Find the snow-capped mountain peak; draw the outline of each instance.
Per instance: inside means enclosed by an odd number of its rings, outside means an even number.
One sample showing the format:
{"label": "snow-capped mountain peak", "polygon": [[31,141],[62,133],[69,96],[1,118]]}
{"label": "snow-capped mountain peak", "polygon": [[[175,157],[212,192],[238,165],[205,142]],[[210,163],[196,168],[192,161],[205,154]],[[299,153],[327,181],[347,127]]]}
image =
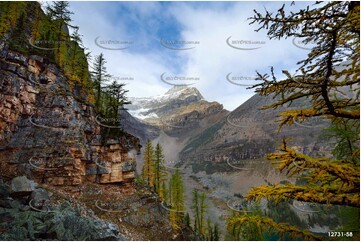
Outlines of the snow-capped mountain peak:
{"label": "snow-capped mountain peak", "polygon": [[175,86],[164,94],[159,96],[140,98],[129,98],[132,104],[125,106],[128,108],[131,115],[140,119],[153,118],[157,118],[171,111],[175,108],[192,103],[200,101],[204,99],[200,92],[194,87],[180,86]]}

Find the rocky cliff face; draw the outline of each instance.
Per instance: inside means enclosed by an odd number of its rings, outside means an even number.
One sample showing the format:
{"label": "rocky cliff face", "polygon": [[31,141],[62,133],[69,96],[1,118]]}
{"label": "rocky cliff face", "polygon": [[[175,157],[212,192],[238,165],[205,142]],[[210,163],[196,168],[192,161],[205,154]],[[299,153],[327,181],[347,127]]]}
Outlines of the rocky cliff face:
{"label": "rocky cliff face", "polygon": [[126,132],[131,134],[139,138],[142,145],[146,144],[145,143],[148,139],[152,140],[159,136],[160,130],[160,128],[156,126],[146,123],[139,119],[132,116],[128,111],[124,110],[120,110],[119,117],[121,127],[123,127]]}
{"label": "rocky cliff face", "polygon": [[51,63],[43,57],[34,55],[26,56],[10,50],[4,42],[0,42],[0,165],[3,176],[13,177],[17,175],[24,174],[40,182],[55,185],[78,185],[88,181],[99,183],[117,183],[132,184],[134,177],[135,163],[127,154],[132,149],[139,150],[138,139],[131,135],[124,132],[118,139],[109,140],[103,139],[101,135],[102,127],[95,122],[95,114],[92,106],[81,99],[72,90],[68,81],[56,65]]}
{"label": "rocky cliff face", "polygon": [[285,126],[278,132],[277,116],[280,111],[293,109],[310,105],[306,99],[301,102],[295,103],[291,106],[278,109],[261,110],[262,107],[274,102],[273,97],[269,96],[265,97],[256,94],[222,119],[218,120],[215,124],[198,135],[191,138],[185,146],[180,155],[181,160],[186,161],[191,161],[190,164],[195,163],[204,170],[206,166],[208,172],[218,171],[231,168],[229,164],[236,163],[237,167],[242,160],[250,160],[263,159],[267,153],[276,151],[283,138],[287,138],[287,144],[305,154],[320,155],[326,155],[330,153],[332,142],[322,135],[322,130],[330,125],[327,121],[320,119],[316,119],[301,123],[297,122],[291,126]]}

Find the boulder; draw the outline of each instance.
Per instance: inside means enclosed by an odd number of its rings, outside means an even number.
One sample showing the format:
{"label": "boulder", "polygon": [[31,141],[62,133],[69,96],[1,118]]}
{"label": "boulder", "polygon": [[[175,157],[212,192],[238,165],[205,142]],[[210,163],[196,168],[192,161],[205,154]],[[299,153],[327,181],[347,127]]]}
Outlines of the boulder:
{"label": "boulder", "polygon": [[20,176],[12,179],[10,187],[10,194],[13,196],[26,196],[31,194],[31,192],[35,190],[36,183],[35,182],[28,179],[27,178],[26,176]]}

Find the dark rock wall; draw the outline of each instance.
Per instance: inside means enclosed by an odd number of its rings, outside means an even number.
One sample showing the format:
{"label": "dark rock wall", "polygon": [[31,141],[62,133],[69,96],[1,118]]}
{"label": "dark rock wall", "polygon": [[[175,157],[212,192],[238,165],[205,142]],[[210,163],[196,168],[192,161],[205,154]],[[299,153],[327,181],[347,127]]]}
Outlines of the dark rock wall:
{"label": "dark rock wall", "polygon": [[132,183],[134,178],[135,163],[127,155],[128,151],[134,148],[139,149],[138,139],[131,135],[125,133],[114,140],[105,140],[100,136],[102,127],[95,122],[96,115],[93,108],[89,103],[82,101],[80,97],[73,94],[67,79],[56,65],[50,63],[44,58],[40,56],[26,56],[9,50],[5,44],[0,41],[0,167],[2,176],[12,177],[23,174],[40,182],[55,185],[76,185],[88,181],[101,183],[128,182]]}

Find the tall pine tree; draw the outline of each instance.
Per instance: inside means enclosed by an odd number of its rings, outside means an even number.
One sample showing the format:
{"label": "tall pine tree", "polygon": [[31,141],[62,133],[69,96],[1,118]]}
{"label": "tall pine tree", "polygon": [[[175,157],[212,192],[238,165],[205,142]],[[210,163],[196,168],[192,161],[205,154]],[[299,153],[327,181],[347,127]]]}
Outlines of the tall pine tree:
{"label": "tall pine tree", "polygon": [[101,106],[102,100],[102,85],[109,80],[110,76],[107,72],[105,65],[106,63],[103,53],[99,54],[95,58],[91,72],[95,91],[95,108],[97,112],[101,113],[105,108]]}
{"label": "tall pine tree", "polygon": [[181,174],[180,173],[179,169],[176,169],[174,173],[172,175],[170,179],[170,205],[171,207],[169,217],[170,215],[170,221],[173,228],[177,229],[181,229],[182,226],[184,222],[184,213],[185,207],[184,202],[185,204],[184,186]]}
{"label": "tall pine tree", "polygon": [[156,146],[155,152],[154,169],[154,183],[153,181],[154,190],[160,197],[162,201],[164,198],[164,190],[165,186],[164,186],[166,179],[167,175],[167,171],[165,166],[164,163],[164,157],[162,148],[159,142]]}
{"label": "tall pine tree", "polygon": [[70,16],[74,13],[69,10],[69,1],[56,1],[51,4],[53,5],[48,5],[46,9],[47,10],[47,14],[53,22],[54,24],[53,32],[56,36],[56,43],[55,47],[56,55],[56,60],[58,64],[62,67],[64,67],[64,62],[66,57],[67,51],[66,43],[69,38],[69,27],[73,27],[70,24],[72,20]]}
{"label": "tall pine tree", "polygon": [[207,212],[208,205],[206,203],[206,197],[205,193],[199,193],[195,188],[192,193],[193,193],[192,204],[191,209],[193,210],[194,216],[194,231],[199,234],[203,236],[206,236],[205,231],[205,215]]}
{"label": "tall pine tree", "polygon": [[194,230],[196,233],[200,231],[199,226],[200,228],[200,219],[199,202],[199,195],[198,190],[194,189],[193,188],[192,195],[193,195],[192,200],[192,204],[191,209],[193,210],[194,216]]}
{"label": "tall pine tree", "polygon": [[147,140],[144,153],[144,160],[142,172],[142,175],[144,179],[150,187],[153,187],[154,177],[154,159],[155,161],[154,153],[154,149],[151,141],[149,140]]}

